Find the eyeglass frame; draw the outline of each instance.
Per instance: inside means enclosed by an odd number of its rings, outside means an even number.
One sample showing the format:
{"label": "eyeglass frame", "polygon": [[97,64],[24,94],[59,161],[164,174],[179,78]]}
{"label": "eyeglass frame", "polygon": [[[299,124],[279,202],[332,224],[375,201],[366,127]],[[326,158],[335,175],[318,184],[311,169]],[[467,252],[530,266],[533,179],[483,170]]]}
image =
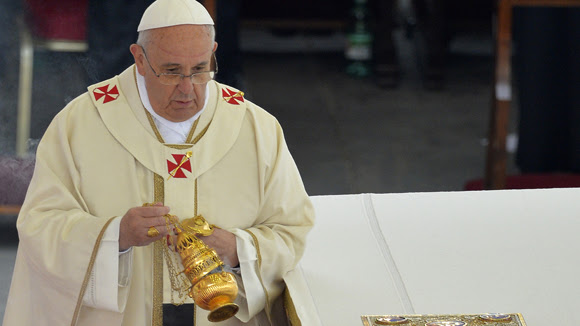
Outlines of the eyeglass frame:
{"label": "eyeglass frame", "polygon": [[[215,70],[204,71],[200,72],[196,72],[189,75],[185,75],[180,73],[162,73],[158,74],[152,66],[144,48],[141,44],[140,46],[143,52],[145,58],[149,66],[153,72],[162,84],[169,86],[174,86],[178,85],[184,78],[188,78],[191,83],[199,85],[206,83],[215,78],[215,76],[218,72],[218,65],[216,56],[214,50],[212,53],[212,57],[214,61],[215,65]],[[210,80],[203,83],[194,83],[193,76],[206,73],[213,73],[214,73]],[[167,76],[179,76],[180,78],[178,84],[169,84],[163,83],[161,77],[162,75]]]}

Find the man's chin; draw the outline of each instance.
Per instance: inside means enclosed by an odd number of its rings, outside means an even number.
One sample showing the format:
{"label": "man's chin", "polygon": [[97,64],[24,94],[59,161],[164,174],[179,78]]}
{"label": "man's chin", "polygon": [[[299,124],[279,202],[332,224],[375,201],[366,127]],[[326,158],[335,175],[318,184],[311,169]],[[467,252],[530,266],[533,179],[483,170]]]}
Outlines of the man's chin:
{"label": "man's chin", "polygon": [[187,120],[193,117],[199,110],[189,107],[185,107],[187,108],[174,108],[171,113],[170,116],[164,117],[167,119],[173,122],[182,122]]}

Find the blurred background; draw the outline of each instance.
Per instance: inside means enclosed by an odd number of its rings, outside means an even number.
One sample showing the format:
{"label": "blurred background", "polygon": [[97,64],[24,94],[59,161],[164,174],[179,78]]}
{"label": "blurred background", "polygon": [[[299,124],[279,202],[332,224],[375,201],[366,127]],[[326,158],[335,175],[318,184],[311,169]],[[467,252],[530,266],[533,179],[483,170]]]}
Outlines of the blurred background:
{"label": "blurred background", "polygon": [[[217,80],[245,91],[245,97],[277,116],[284,130],[286,139],[310,195],[440,191],[460,191],[484,177],[494,91],[495,41],[498,18],[496,1],[416,0],[324,0],[266,1],[217,0],[204,2],[216,19],[219,70]],[[17,212],[32,172],[35,146],[55,114],[91,84],[119,73],[133,62],[128,49],[136,39],[136,28],[142,13],[151,1],[140,0],[106,1],[78,0],[0,0],[0,202],[0,240],[0,295],[6,300],[17,239],[14,226]],[[560,176],[560,186],[579,186],[576,173],[580,170],[580,58],[580,13],[577,7],[528,7],[514,9],[512,59],[512,94],[506,127],[506,173],[511,176]],[[29,109],[29,117],[17,118]],[[552,186],[549,181],[538,186]]]}
{"label": "blurred background", "polygon": [[[385,1],[344,0],[340,1],[264,1],[216,0],[219,73],[217,79],[244,91],[247,97],[279,118],[309,193],[313,195],[368,192],[396,192],[461,190],[466,180],[483,176],[485,164],[485,145],[491,102],[493,75],[493,49],[492,22],[494,18],[494,4],[489,1],[479,1],[453,8],[447,3],[405,0]],[[71,100],[86,90],[87,85],[117,74],[133,62],[127,47],[136,39],[136,26],[144,9],[151,1],[133,0],[112,2],[65,0],[61,1],[27,0],[23,2],[2,0],[2,36],[0,118],[0,152],[5,156],[17,156],[16,141],[20,63],[19,19],[23,17],[32,37],[80,40],[88,46],[78,52],[48,50],[39,45],[33,48],[30,103],[30,129],[26,148],[30,153],[55,114]]]}

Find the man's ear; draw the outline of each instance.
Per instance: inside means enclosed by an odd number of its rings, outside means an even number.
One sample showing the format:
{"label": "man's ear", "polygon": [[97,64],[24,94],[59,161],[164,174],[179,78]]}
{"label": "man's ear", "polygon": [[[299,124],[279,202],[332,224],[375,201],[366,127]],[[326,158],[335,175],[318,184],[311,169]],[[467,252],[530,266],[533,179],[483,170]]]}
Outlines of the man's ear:
{"label": "man's ear", "polygon": [[135,64],[140,75],[144,76],[145,74],[145,59],[142,47],[137,44],[132,44],[130,47],[130,51],[134,58],[135,62]]}

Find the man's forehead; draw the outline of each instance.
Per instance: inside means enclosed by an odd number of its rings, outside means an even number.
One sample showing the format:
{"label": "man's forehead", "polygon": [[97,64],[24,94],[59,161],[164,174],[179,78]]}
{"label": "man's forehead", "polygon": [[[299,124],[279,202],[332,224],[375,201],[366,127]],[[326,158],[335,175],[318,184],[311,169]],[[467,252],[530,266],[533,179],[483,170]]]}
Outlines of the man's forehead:
{"label": "man's forehead", "polygon": [[173,46],[169,46],[157,45],[153,43],[153,51],[156,51],[158,56],[164,56],[173,58],[194,59],[201,59],[200,60],[209,58],[212,52],[212,47],[195,47]]}
{"label": "man's forehead", "polygon": [[206,28],[199,26],[185,26],[161,28],[157,31],[153,31],[153,33],[150,44],[150,48],[162,55],[191,58],[198,57],[204,57],[210,55],[213,50],[213,41]]}

